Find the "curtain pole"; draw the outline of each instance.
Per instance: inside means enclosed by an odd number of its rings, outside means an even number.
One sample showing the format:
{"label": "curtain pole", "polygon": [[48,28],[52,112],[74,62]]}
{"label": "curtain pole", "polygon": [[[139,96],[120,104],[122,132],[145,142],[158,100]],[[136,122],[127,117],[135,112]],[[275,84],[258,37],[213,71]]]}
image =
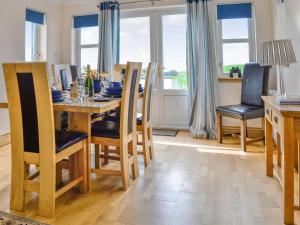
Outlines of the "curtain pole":
{"label": "curtain pole", "polygon": [[[119,5],[127,5],[131,4],[144,3],[152,3],[153,6],[155,2],[161,2],[165,0],[144,0],[142,1],[133,1],[129,2],[119,3]],[[100,6],[99,4],[98,7]]]}

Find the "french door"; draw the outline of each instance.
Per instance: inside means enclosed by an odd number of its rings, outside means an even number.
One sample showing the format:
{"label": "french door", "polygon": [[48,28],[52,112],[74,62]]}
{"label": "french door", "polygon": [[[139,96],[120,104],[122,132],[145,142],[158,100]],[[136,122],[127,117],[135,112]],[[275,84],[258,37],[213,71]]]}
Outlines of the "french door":
{"label": "french door", "polygon": [[[121,17],[121,41],[120,62],[125,63],[128,61],[143,61],[143,69],[142,78],[145,76],[147,67],[150,61],[159,63],[159,70],[152,96],[152,117],[153,127],[164,128],[174,128],[178,129],[187,128],[188,120],[187,76],[186,72],[186,7],[178,8],[148,10],[130,11],[122,12]],[[143,78],[140,82],[144,82]]]}

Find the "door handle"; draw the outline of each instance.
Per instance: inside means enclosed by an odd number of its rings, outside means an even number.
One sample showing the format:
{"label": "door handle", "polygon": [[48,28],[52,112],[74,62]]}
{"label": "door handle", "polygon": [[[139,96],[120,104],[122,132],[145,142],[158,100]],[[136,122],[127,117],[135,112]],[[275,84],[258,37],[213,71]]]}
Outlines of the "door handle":
{"label": "door handle", "polygon": [[162,66],[159,66],[158,69],[158,75],[161,80],[163,77],[164,68],[165,70],[166,68]]}

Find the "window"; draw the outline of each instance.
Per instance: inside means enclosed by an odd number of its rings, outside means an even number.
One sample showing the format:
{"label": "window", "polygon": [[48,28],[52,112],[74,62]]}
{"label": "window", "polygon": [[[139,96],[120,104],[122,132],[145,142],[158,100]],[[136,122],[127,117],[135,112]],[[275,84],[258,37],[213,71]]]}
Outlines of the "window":
{"label": "window", "polygon": [[76,37],[76,64],[80,65],[82,74],[84,72],[83,68],[89,64],[91,67],[91,69],[97,69],[98,61],[99,36],[98,20],[98,16],[96,13],[95,15],[79,16],[74,17],[74,25]]}
{"label": "window", "polygon": [[243,73],[244,64],[249,62],[255,60],[256,50],[255,52],[254,24],[252,16],[252,3],[245,3],[243,4],[236,4],[218,5],[218,24],[219,28],[220,56],[220,64],[221,70],[223,74],[229,74],[232,67],[239,67]]}
{"label": "window", "polygon": [[120,22],[120,63],[125,64],[129,61],[133,61],[142,62],[143,64],[141,78],[141,83],[144,84],[147,71],[148,64],[150,61],[150,17],[148,16],[146,17],[140,17],[122,18]]}
{"label": "window", "polygon": [[91,69],[97,69],[98,61],[98,51],[99,43],[98,45],[99,40],[98,39],[99,35],[99,31],[98,27],[85,27],[87,28],[82,28],[78,31],[80,36],[79,53],[80,60],[77,61],[80,63],[77,63],[81,66],[81,70],[83,74],[83,67],[85,67],[89,64],[91,67]]}
{"label": "window", "polygon": [[28,9],[26,9],[25,33],[25,61],[41,61],[46,60],[46,55],[45,51],[46,51],[45,18],[44,14],[39,12]]}

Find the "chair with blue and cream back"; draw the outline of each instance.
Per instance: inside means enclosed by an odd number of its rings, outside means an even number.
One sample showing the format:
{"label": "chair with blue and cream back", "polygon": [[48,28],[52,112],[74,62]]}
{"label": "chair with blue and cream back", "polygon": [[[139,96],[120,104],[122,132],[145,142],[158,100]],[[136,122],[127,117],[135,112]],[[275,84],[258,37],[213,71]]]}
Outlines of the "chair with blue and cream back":
{"label": "chair with blue and cream back", "polygon": [[142,142],[138,142],[138,145],[142,145],[143,147],[142,151],[137,153],[143,155],[145,168],[146,167],[147,167],[150,161],[151,160],[152,160],[154,156],[153,145],[153,137],[152,133],[151,116],[152,92],[157,74],[158,68],[158,64],[156,63],[149,63],[147,71],[145,84],[143,96],[143,99],[142,114],[138,113],[137,118],[137,131],[142,133]]}
{"label": "chair with blue and cream back", "polygon": [[[80,192],[85,193],[87,189],[86,153],[87,135],[79,132],[65,131],[55,131],[53,105],[46,63],[12,63],[3,65],[7,93],[11,132],[12,169],[11,176],[11,198],[10,207],[12,210],[23,211],[25,207],[25,191],[34,192],[39,193],[39,214],[46,217],[53,217],[55,212],[55,199],[79,184]],[[78,164],[69,172],[76,175],[70,177],[70,182],[66,185],[56,190],[56,164],[68,157],[76,157]],[[25,168],[29,165],[38,165],[38,171],[29,171],[27,175]]]}
{"label": "chair with blue and cream back", "polygon": [[[139,172],[138,168],[137,153],[136,126],[137,106],[139,82],[141,71],[142,63],[128,62],[126,68],[126,74],[123,86],[122,97],[122,101],[120,115],[120,119],[115,121],[107,120],[97,121],[92,124],[91,132],[92,136],[91,140],[93,144],[100,146],[102,151],[106,147],[109,151],[110,155],[106,157],[111,160],[120,162],[120,169],[113,169],[110,167],[106,168],[102,167],[101,163],[97,163],[94,171],[96,174],[105,175],[121,176],[122,178],[123,189],[127,190],[130,184],[129,176],[130,178],[129,170],[131,166],[132,171],[132,175],[134,179],[138,176]],[[95,162],[99,161],[99,158],[104,158],[98,150],[95,156]],[[113,147],[116,149],[111,149]]]}

